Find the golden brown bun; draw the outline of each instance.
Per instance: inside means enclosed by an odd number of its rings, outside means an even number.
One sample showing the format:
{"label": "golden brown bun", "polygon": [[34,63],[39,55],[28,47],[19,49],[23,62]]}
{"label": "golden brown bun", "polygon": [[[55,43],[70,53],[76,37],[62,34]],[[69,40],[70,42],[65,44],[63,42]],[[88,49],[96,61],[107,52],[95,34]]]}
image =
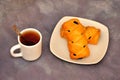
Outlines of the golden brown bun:
{"label": "golden brown bun", "polygon": [[90,54],[90,52],[88,46],[86,46],[86,47],[80,50],[78,50],[80,51],[76,53],[70,52],[70,58],[73,59],[81,59],[89,56]]}
{"label": "golden brown bun", "polygon": [[61,29],[61,37],[63,37],[67,39],[72,32],[73,31],[74,31],[77,27],[80,32],[84,32],[85,28],[84,27],[79,21],[78,19],[71,19],[71,20],[64,22]]}
{"label": "golden brown bun", "polygon": [[68,47],[70,54],[70,58],[73,59],[78,59],[88,57],[90,55],[90,51],[88,47],[88,43],[91,44],[97,44],[100,36],[100,30],[95,28],[95,27],[90,26],[84,27],[80,22],[78,19],[71,19],[63,23],[61,28],[60,33],[61,37],[62,37],[66,39],[68,43]]}
{"label": "golden brown bun", "polygon": [[61,37],[65,38],[68,42],[68,46],[70,54],[71,59],[76,59],[83,58],[89,56],[89,48],[87,46],[87,39],[84,34],[85,28],[79,21],[78,19],[71,19],[71,20],[64,22],[61,29]]}
{"label": "golden brown bun", "polygon": [[89,44],[93,44],[96,45],[98,43],[100,35],[100,29],[98,29],[92,26],[87,26],[85,32],[85,34]]}
{"label": "golden brown bun", "polygon": [[72,59],[76,59],[83,58],[89,56],[90,52],[89,53],[89,49],[87,45],[87,41],[86,38],[82,38],[77,41],[76,42],[72,41],[68,41],[68,46],[70,54],[70,56]]}

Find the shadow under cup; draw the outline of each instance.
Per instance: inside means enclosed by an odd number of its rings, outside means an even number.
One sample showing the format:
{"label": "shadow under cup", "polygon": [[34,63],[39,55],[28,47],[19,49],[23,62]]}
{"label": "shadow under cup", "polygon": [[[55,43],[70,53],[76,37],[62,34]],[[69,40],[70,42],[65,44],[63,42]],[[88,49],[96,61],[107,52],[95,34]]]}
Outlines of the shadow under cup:
{"label": "shadow under cup", "polygon": [[25,29],[27,30],[23,30],[21,33],[21,36],[18,38],[20,42],[21,43],[26,46],[32,46],[38,43],[39,42],[41,37],[40,38],[40,34],[37,30],[33,29]]}

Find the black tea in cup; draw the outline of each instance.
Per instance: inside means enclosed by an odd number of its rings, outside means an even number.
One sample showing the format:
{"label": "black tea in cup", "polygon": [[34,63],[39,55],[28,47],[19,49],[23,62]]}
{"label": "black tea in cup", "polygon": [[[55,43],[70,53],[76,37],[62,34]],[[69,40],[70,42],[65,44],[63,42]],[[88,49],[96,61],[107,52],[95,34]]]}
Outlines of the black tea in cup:
{"label": "black tea in cup", "polygon": [[25,45],[30,46],[34,45],[39,42],[40,38],[40,36],[37,32],[30,30],[31,31],[26,31],[21,34],[20,38],[20,42]]}

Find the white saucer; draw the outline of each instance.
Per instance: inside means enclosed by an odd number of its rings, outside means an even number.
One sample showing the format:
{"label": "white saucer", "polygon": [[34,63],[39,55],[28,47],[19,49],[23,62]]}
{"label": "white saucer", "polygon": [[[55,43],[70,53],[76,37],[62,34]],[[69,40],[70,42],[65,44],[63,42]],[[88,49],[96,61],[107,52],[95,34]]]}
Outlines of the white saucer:
{"label": "white saucer", "polygon": [[[104,25],[98,22],[91,20],[77,17],[67,16],[65,17],[64,17],[58,22],[53,31],[50,42],[50,49],[53,54],[57,57],[65,61],[78,64],[95,64],[101,61],[105,55],[108,47],[109,39],[109,33],[108,28]],[[82,24],[86,26],[95,26],[95,27],[100,29],[101,30],[101,34],[100,39],[97,45],[90,45],[90,44],[88,45],[90,49],[90,56],[86,58],[82,59],[74,60],[70,59],[69,53],[67,45],[67,41],[63,38],[61,38],[60,33],[60,29],[62,24],[66,21],[70,19],[73,19],[71,18],[75,18],[79,19]]]}

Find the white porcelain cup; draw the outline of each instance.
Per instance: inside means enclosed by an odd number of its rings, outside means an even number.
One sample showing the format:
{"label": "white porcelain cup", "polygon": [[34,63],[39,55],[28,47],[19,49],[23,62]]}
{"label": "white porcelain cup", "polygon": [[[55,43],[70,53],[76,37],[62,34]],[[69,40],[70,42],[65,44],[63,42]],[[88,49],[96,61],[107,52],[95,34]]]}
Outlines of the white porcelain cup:
{"label": "white porcelain cup", "polygon": [[[20,32],[21,34],[28,31],[32,31],[36,32],[39,36],[40,38],[38,42],[36,44],[28,46],[28,45],[23,44],[20,40],[20,36],[18,36],[18,44],[14,45],[10,50],[11,55],[14,57],[21,57],[26,60],[29,61],[33,61],[37,59],[41,56],[42,48],[42,37],[41,33],[37,30],[33,28],[28,28],[26,29],[25,29]],[[15,50],[19,49],[20,49],[20,53],[15,53]]]}

